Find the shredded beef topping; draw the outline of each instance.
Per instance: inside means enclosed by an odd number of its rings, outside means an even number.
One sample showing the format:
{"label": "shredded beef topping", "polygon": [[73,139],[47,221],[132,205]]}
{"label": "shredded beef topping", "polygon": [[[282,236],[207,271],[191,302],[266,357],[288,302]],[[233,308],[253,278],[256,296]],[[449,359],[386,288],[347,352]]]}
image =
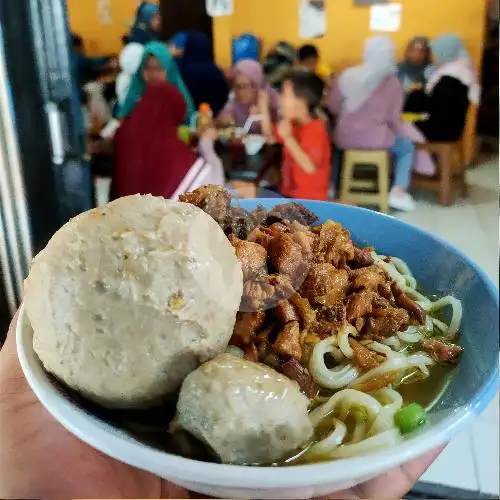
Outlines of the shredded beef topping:
{"label": "shredded beef topping", "polygon": [[[317,343],[338,333],[346,325],[352,325],[357,331],[356,338],[348,338],[353,352],[353,362],[362,373],[381,365],[385,357],[370,348],[371,341],[382,342],[413,325],[426,323],[426,313],[388,274],[381,266],[376,264],[370,248],[360,248],[354,244],[348,231],[332,220],[318,225],[319,219],[306,208],[294,202],[277,205],[268,212],[261,205],[251,213],[231,204],[231,196],[223,189],[216,186],[206,186],[180,197],[181,201],[194,204],[212,216],[220,225],[228,237],[242,266],[244,282],[240,311],[237,316],[231,343],[243,349],[246,359],[265,363],[297,381],[304,393],[312,397],[318,392],[308,369],[310,356]],[[436,363],[451,364],[457,363],[463,349],[441,339],[427,338],[420,341],[421,346]],[[372,379],[356,389],[370,392],[392,383],[399,374],[391,372]]]}

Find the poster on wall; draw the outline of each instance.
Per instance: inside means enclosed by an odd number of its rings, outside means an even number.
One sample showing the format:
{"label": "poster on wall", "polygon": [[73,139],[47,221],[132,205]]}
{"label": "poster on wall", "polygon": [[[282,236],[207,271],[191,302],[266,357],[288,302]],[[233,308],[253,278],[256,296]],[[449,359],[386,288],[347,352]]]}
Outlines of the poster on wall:
{"label": "poster on wall", "polygon": [[402,5],[398,3],[393,3],[385,5],[373,5],[370,9],[370,30],[377,32],[394,32],[399,31],[401,24]]}
{"label": "poster on wall", "polygon": [[206,0],[206,9],[208,14],[212,17],[229,16],[233,14],[234,7],[233,4],[233,0]]}
{"label": "poster on wall", "polygon": [[311,39],[323,37],[326,33],[327,25],[325,0],[300,0],[299,9],[299,36],[303,39]]}
{"label": "poster on wall", "polygon": [[99,20],[102,25],[112,25],[113,21],[111,13],[111,4],[110,0],[97,0],[97,8]]}

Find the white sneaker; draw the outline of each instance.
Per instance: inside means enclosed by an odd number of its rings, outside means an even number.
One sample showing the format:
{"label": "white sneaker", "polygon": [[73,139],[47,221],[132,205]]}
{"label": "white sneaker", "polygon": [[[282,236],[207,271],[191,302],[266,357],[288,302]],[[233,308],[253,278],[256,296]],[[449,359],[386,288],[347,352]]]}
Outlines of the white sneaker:
{"label": "white sneaker", "polygon": [[396,210],[407,212],[410,212],[416,209],[415,201],[409,193],[398,190],[392,189],[389,195],[389,203],[390,207]]}

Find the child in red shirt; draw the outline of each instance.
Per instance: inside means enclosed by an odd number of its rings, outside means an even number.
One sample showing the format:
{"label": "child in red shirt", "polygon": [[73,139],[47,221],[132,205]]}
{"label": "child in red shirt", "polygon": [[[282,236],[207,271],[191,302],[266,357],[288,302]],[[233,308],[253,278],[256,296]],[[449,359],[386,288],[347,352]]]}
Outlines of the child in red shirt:
{"label": "child in red shirt", "polygon": [[284,146],[284,154],[281,175],[280,191],[282,195],[292,198],[316,200],[327,200],[331,174],[331,156],[332,152],[330,138],[324,121],[316,117],[316,110],[320,105],[323,97],[324,83],[317,75],[303,70],[293,70],[285,77],[280,98],[280,110],[282,120],[274,128],[271,123],[265,92],[260,95],[259,106],[263,121],[262,125],[264,133],[271,139],[276,139]]}

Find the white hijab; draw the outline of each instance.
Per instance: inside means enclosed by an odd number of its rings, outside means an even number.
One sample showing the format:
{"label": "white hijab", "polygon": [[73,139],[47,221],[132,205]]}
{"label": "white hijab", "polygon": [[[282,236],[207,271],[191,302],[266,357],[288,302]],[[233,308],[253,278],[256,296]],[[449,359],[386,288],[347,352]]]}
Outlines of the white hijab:
{"label": "white hijab", "polygon": [[364,55],[364,60],[362,64],[358,66],[352,67],[343,72],[339,78],[339,89],[344,100],[344,105],[348,112],[355,112],[363,103],[367,101],[372,94],[387,77],[396,72],[396,64],[395,47],[391,39],[386,36],[375,36],[368,39],[365,44]]}
{"label": "white hijab", "polygon": [[116,92],[119,104],[123,104],[129,88],[132,78],[137,71],[141,63],[145,47],[137,43],[131,43],[126,45],[120,54],[119,61],[121,71],[116,80]]}

